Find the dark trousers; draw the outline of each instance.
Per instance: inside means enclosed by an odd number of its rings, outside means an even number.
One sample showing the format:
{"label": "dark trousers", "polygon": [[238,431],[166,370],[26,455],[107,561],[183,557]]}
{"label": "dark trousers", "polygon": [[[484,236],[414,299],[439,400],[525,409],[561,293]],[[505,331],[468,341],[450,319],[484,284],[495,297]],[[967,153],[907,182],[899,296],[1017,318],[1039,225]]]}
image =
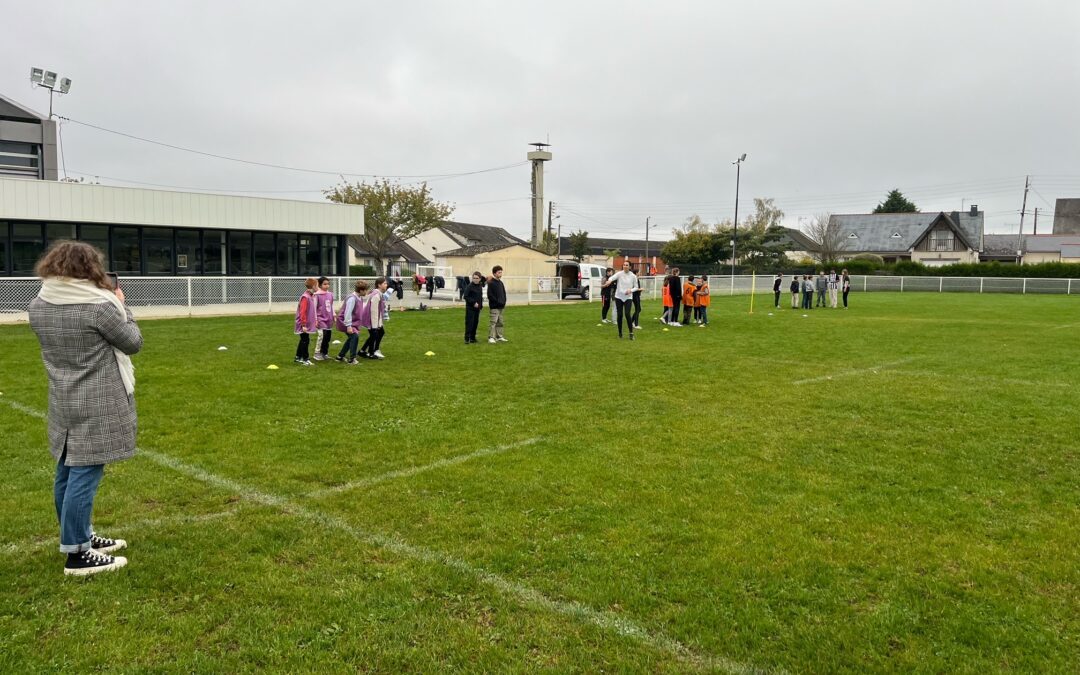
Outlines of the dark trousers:
{"label": "dark trousers", "polygon": [[606,320],[608,316],[610,310],[611,302],[611,297],[608,295],[602,295],[602,320]]}
{"label": "dark trousers", "polygon": [[633,307],[634,309],[632,319],[632,324],[635,326],[639,325],[639,319],[641,311],[641,293],[633,293]]}
{"label": "dark trousers", "polygon": [[349,359],[354,359],[357,353],[359,333],[348,334],[348,335],[338,355],[338,358],[345,358],[347,354]]}
{"label": "dark trousers", "polygon": [[848,306],[848,298],[849,290],[844,290],[842,294],[843,304],[843,305],[846,309]]}
{"label": "dark trousers", "polygon": [[369,356],[373,355],[375,351],[378,351],[381,344],[382,338],[385,332],[384,327],[368,329],[368,336],[365,342],[360,349],[360,354]]}
{"label": "dark trousers", "polygon": [[296,359],[305,360],[309,360],[310,356],[309,354],[310,334],[306,333],[300,333],[299,340],[296,352]]}
{"label": "dark trousers", "polygon": [[672,304],[670,322],[673,323],[677,323],[679,320],[680,300],[678,299],[672,298]]}
{"label": "dark trousers", "polygon": [[775,308],[779,309],[780,305],[780,301],[781,291],[775,289],[774,294],[774,304]]}
{"label": "dark trousers", "polygon": [[826,306],[826,298],[824,289],[817,289],[817,305],[822,307]]}
{"label": "dark trousers", "polygon": [[618,331],[620,338],[622,335],[623,322],[624,316],[630,334],[633,335],[633,323],[631,322],[632,304],[632,300],[623,300],[615,299],[616,307],[616,323],[618,327]]}
{"label": "dark trousers", "polygon": [[802,309],[811,309],[813,301],[813,291],[804,291],[803,296]]}
{"label": "dark trousers", "polygon": [[466,308],[465,321],[465,342],[475,342],[477,329],[481,312],[480,308],[470,306]]}
{"label": "dark trousers", "polygon": [[328,355],[329,347],[332,337],[332,329],[326,329],[322,331],[321,343],[319,351],[324,357]]}
{"label": "dark trousers", "polygon": [[683,309],[683,319],[682,323],[687,324],[691,323],[690,322],[692,312],[696,318],[696,308],[689,305],[684,304]]}

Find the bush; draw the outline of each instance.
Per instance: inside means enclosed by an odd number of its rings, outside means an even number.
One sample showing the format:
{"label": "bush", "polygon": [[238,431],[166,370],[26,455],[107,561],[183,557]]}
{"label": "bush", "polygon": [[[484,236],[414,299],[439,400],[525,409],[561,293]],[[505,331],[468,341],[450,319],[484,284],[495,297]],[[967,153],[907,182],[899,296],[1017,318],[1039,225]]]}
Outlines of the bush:
{"label": "bush", "polygon": [[349,276],[354,277],[377,277],[378,275],[375,268],[369,265],[351,265],[349,268]]}
{"label": "bush", "polygon": [[837,263],[836,268],[841,269],[846,268],[851,275],[863,275],[872,274],[882,268],[884,264],[878,256],[873,256],[879,259],[877,261],[870,259],[856,257],[841,263]]}
{"label": "bush", "polygon": [[939,277],[941,268],[935,268],[932,270],[919,262],[907,261],[898,261],[893,268],[893,274],[897,276],[922,276],[932,274]]}

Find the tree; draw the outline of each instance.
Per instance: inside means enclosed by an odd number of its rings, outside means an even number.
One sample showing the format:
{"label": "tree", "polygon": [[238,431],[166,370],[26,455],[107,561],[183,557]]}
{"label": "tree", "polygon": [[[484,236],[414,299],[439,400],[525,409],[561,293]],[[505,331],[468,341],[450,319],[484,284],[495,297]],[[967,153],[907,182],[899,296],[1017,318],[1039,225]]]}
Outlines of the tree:
{"label": "tree", "polygon": [[898,189],[894,189],[888,193],[884,202],[879,203],[872,212],[876,214],[883,213],[913,213],[918,211],[917,206],[906,198]]}
{"label": "tree", "polygon": [[769,228],[781,226],[781,222],[784,216],[784,212],[780,209],[774,206],[774,198],[754,198],[755,208],[755,212],[746,217],[743,227],[752,232],[759,235],[763,235]]}
{"label": "tree", "polygon": [[759,272],[780,267],[784,262],[786,249],[784,228],[779,225],[771,225],[762,231],[756,231],[751,228],[749,235],[743,238],[739,250],[741,264],[751,267],[754,271]]}
{"label": "tree", "polygon": [[605,257],[609,258],[613,260],[621,255],[621,249],[617,248],[612,249],[605,249],[604,252]]}
{"label": "tree", "polygon": [[545,231],[539,247],[542,251],[549,255],[555,255],[558,253],[559,243],[555,234],[549,231]]}
{"label": "tree", "polygon": [[699,215],[695,214],[686,219],[682,228],[673,230],[674,238],[666,243],[660,251],[660,257],[669,265],[711,265],[730,257],[731,221],[724,221],[713,224],[706,223]]}
{"label": "tree", "polygon": [[817,245],[817,250],[809,252],[818,263],[826,264],[837,262],[840,254],[848,248],[848,240],[843,234],[839,225],[832,219],[831,214],[823,213],[816,216],[805,226],[803,231],[806,236]]}
{"label": "tree", "polygon": [[581,262],[589,252],[588,231],[579,231],[570,234],[568,237],[571,255],[576,262]]}
{"label": "tree", "polygon": [[372,255],[377,260],[376,269],[382,269],[384,260],[393,244],[436,226],[451,215],[454,209],[452,205],[434,200],[426,183],[415,186],[403,185],[384,179],[369,184],[363,183],[350,184],[345,181],[324,193],[329,201],[338,203],[364,205],[364,235],[350,235],[351,242]]}

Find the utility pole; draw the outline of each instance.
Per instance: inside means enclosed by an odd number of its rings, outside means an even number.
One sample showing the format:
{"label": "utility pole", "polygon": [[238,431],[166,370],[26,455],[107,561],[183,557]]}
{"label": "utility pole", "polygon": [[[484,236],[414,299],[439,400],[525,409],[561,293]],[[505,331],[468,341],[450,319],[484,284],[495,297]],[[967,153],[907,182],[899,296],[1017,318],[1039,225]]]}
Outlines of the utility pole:
{"label": "utility pole", "polygon": [[552,233],[552,222],[554,202],[549,200],[547,232],[550,236]]}
{"label": "utility pole", "polygon": [[1033,235],[1037,235],[1038,212],[1039,208],[1035,206],[1034,212]]}
{"label": "utility pole", "polygon": [[1030,185],[1030,176],[1026,176],[1025,181],[1025,185],[1021,213],[1019,232],[1018,238],[1017,253],[1018,262],[1022,261],[1023,247],[1023,228],[1024,218],[1026,211],[1026,203],[1028,192]]}
{"label": "utility pole", "polygon": [[645,240],[645,268],[646,272],[645,276],[651,276],[647,273],[651,271],[651,264],[649,254],[649,225],[651,217],[646,217],[646,227],[645,231],[646,235]]}
{"label": "utility pole", "polygon": [[539,248],[542,243],[543,235],[543,213],[544,190],[543,181],[544,175],[543,168],[544,162],[552,160],[552,154],[543,148],[550,147],[548,143],[540,142],[529,143],[537,149],[528,153],[527,158],[532,164],[532,176],[531,180],[532,194],[532,246]]}

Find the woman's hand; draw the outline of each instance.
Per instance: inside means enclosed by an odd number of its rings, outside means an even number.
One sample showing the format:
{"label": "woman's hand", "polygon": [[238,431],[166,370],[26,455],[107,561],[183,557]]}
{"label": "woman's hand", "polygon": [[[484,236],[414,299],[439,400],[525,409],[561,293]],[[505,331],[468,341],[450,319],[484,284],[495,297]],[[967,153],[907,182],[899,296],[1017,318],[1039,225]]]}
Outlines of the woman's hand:
{"label": "woman's hand", "polygon": [[115,294],[122,304],[125,302],[125,294],[121,288],[117,287],[114,291]]}

